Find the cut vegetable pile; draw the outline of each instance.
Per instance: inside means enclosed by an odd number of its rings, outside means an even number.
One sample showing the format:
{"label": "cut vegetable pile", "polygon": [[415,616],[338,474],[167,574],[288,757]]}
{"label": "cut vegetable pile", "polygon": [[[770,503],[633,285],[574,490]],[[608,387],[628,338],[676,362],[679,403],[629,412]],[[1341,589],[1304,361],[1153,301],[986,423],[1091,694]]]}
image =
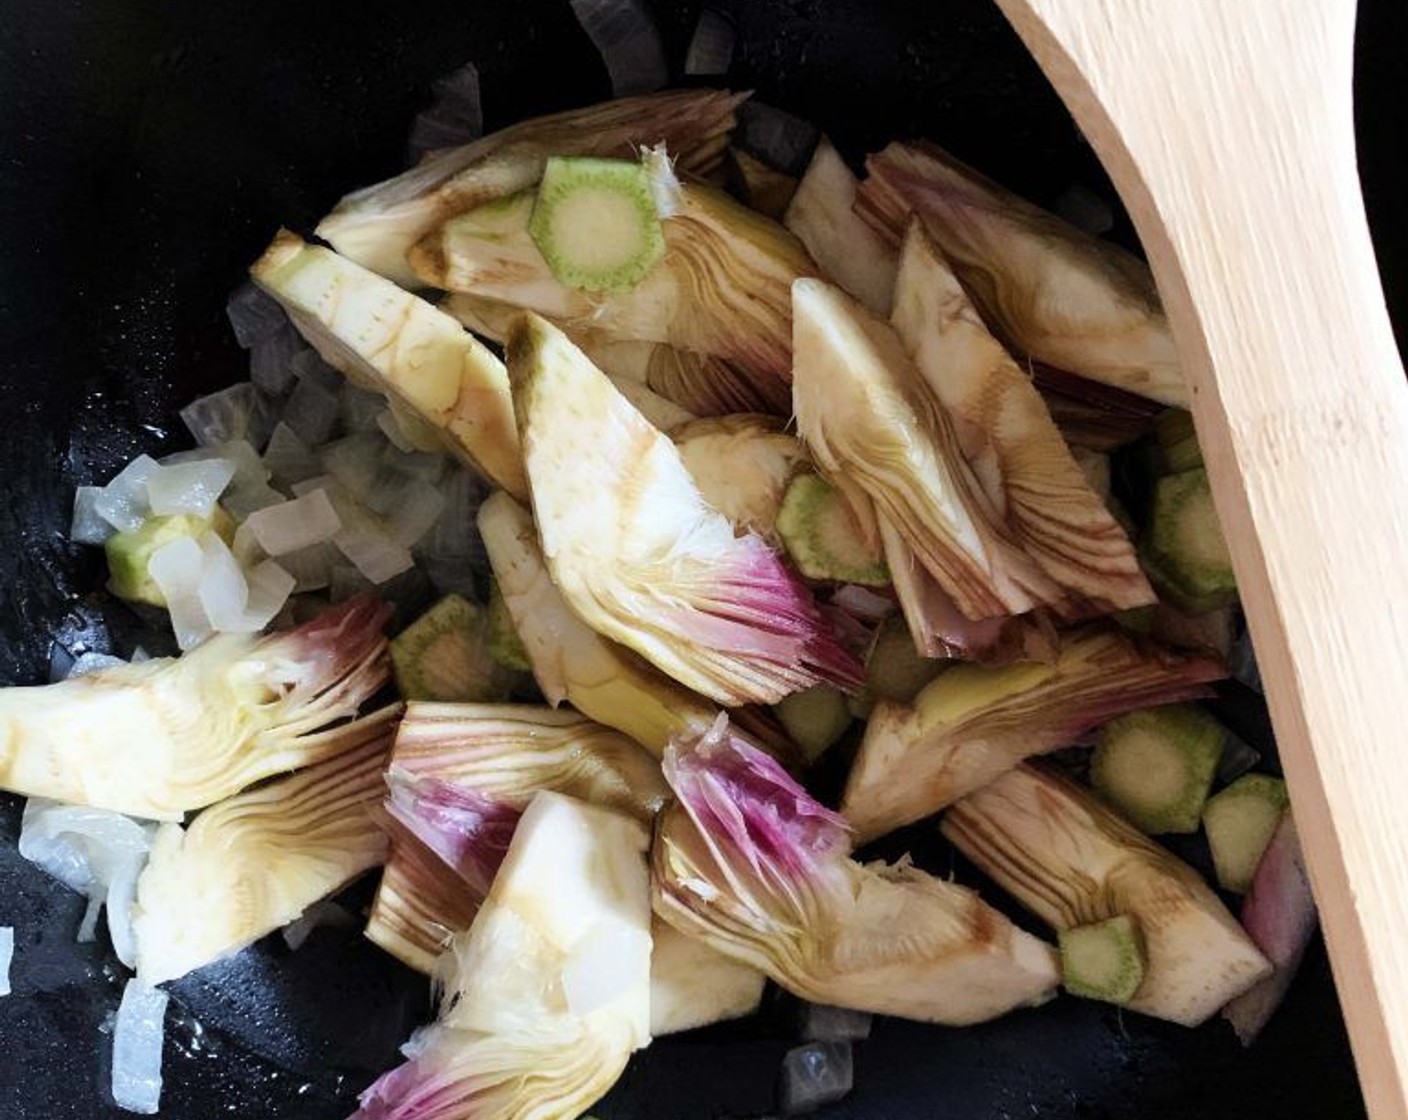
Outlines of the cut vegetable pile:
{"label": "cut vegetable pile", "polygon": [[[1283,782],[1199,703],[1230,673],[1260,686],[1169,331],[1146,268],[1131,255],[1008,193],[929,144],[892,144],[857,167],[806,123],[722,90],[648,93],[665,79],[660,40],[632,3],[573,3],[625,98],[481,135],[477,70],[456,72],[416,124],[414,169],[345,197],[317,229],[323,245],[280,230],[228,307],[252,377],[185,409],[195,450],[136,458],[107,483],[77,489],[72,539],[105,549],[110,593],[165,618],[180,657],[80,657],[66,680],[0,690],[0,788],[29,796],[19,852],[91,901],[78,938],[92,939],[101,909],[116,955],[134,971],[115,1024],[113,1098],[136,1112],[157,1109],[165,984],[287,926],[291,945],[327,913],[362,924],[323,900],[379,867],[366,937],[440,986],[439,1014],[361,1097],[361,1120],[573,1120],[595,1105],[651,1038],[753,1014],[769,981],[804,1001],[800,1044],[786,1055],[779,1107],[791,1116],[844,1096],[872,1013],[963,1026],[1070,994],[1194,1027],[1222,1011],[1249,1043],[1283,997],[1316,924]],[[984,877],[856,858],[857,845],[943,814],[937,827]],[[727,71],[732,25],[708,10],[690,49],[691,74]],[[1149,837],[1205,832],[1216,885]],[[837,810],[806,788],[821,759],[850,772]],[[980,894],[1001,890],[1031,918],[1014,923]],[[0,982],[15,939],[0,929]],[[1225,901],[1245,892],[1241,924]]]}

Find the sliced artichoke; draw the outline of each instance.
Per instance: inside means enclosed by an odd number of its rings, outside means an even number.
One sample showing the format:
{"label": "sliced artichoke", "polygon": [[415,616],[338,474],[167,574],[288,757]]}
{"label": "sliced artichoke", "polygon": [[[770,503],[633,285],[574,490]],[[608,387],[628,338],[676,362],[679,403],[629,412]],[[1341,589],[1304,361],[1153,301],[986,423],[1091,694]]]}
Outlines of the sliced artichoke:
{"label": "sliced artichoke", "polygon": [[646,829],[636,820],[553,793],[540,793],[525,812],[494,886],[470,929],[453,939],[438,1022],[418,1038],[408,1063],[382,1077],[362,1094],[361,1120],[414,1116],[429,1120],[460,1120],[468,1116],[490,1120],[575,1120],[615,1083],[632,1052],[650,1042],[649,974],[652,943]]}
{"label": "sliced artichoke", "polygon": [[477,521],[502,596],[530,658],[535,679],[552,705],[566,700],[596,722],[621,730],[659,758],[671,737],[689,727],[708,727],[717,715],[717,707],[663,674],[633,652],[599,635],[573,612],[553,582],[541,550],[531,514],[508,495],[499,492],[482,504]]}
{"label": "sliced artichoke", "polygon": [[648,822],[670,796],[656,759],[630,738],[574,712],[524,704],[454,704],[410,703],[398,731],[391,763],[393,780],[399,774],[451,783],[521,811],[542,789],[559,792]]}
{"label": "sliced artichoke", "polygon": [[1090,628],[1062,634],[1052,663],[1021,663],[998,668],[960,664],[941,674],[908,705],[880,700],[873,709],[842,800],[842,811],[863,842],[931,814],[989,782],[1027,757],[1068,745],[1081,733],[1123,712],[1208,695],[1207,684],[1227,675],[1221,661],[1141,646],[1116,629]]}
{"label": "sliced artichoke", "polygon": [[503,488],[522,497],[526,488],[504,365],[456,321],[387,280],[326,249],[310,245],[289,231],[281,231],[250,271],[256,282],[285,307],[295,325],[325,359],[364,387],[379,391],[405,406],[443,437],[444,445]]}
{"label": "sliced artichoke", "polygon": [[896,250],[864,222],[854,209],[859,181],[827,138],[820,139],[783,219],[784,225],[797,236],[826,275],[878,316],[890,314],[898,265]]}
{"label": "sliced artichoke", "polygon": [[1014,353],[1166,404],[1187,406],[1188,394],[1171,333],[1148,267],[1118,246],[1096,238],[1007,191],[931,144],[893,143],[867,160],[868,175],[858,190],[857,210],[875,229],[898,246],[913,213],[921,217],[988,325]]}
{"label": "sliced artichoke", "polygon": [[847,477],[871,495],[878,513],[893,525],[920,563],[951,598],[964,616],[975,620],[1021,613],[1062,600],[1062,590],[1020,549],[964,458],[956,431],[945,409],[925,384],[894,332],[848,295],[824,281],[803,278],[794,285],[794,404],[799,430],[816,465],[831,477]]}
{"label": "sliced artichoke", "polygon": [[368,811],[384,794],[382,776],[400,707],[393,706],[332,731],[339,753],[311,767],[226,800],[203,811],[186,827],[173,823],[161,826],[138,884],[133,926],[137,942],[137,973],[144,983],[155,986],[229,955],[299,916],[306,908],[384,860],[387,839]]}
{"label": "sliced artichoke", "polygon": [[766,979],[763,973],[718,951],[702,941],[685,935],[657,918],[653,926],[653,945],[651,963],[651,1034],[655,1038],[753,1014],[761,1004]]}
{"label": "sliced artichoke", "polygon": [[1055,930],[1066,930],[1127,913],[1138,919],[1148,955],[1144,979],[1126,1006],[1180,1024],[1196,1026],[1269,973],[1271,966],[1198,874],[1107,809],[1090,792],[1049,771],[1023,764],[953,805],[943,817],[942,832],[964,855]]}
{"label": "sliced artichoke", "polygon": [[525,121],[471,143],[436,155],[399,176],[347,195],[319,225],[316,232],[346,257],[406,287],[415,287],[415,278],[406,261],[406,253],[423,234],[443,220],[492,199],[526,189],[538,181],[549,155],[629,156],[639,148],[664,143],[677,158],[681,170],[702,175],[721,164],[735,120],[734,110],[745,96],[717,90],[682,90],[620,99]]}
{"label": "sliced artichoke", "polygon": [[510,339],[507,349],[523,446],[543,552],[556,586],[572,610],[599,633],[632,648],[682,684],[722,704],[773,703],[789,693],[821,682],[856,688],[861,677],[860,667],[829,631],[809,592],[757,535],[736,536],[729,520],[704,502],[673,444],[636,412],[566,336],[537,315],[527,315]]}
{"label": "sliced artichoke", "polygon": [[661,814],[652,855],[656,912],[671,925],[743,963],[763,971],[789,991],[816,1002],[948,1024],[966,1024],[992,1018],[1014,1008],[1043,1002],[1053,996],[1059,977],[1052,948],[1017,928],[965,888],[930,876],[906,864],[862,866],[850,859],[850,837],[845,820],[816,803],[769,758],[732,736],[723,718],[709,733],[671,748],[665,772],[678,800]]}
{"label": "sliced artichoke", "polygon": [[891,322],[925,381],[953,419],[968,459],[982,480],[992,480],[990,492],[1024,549],[1070,596],[1061,613],[1070,616],[1106,613],[1150,604],[1155,597],[1127,534],[1090,486],[1032,382],[985,327],[939,249],[920,221],[911,222],[901,253]]}
{"label": "sliced artichoke", "polygon": [[[581,292],[557,282],[528,231],[536,196],[530,191],[494,201],[449,220],[421,239],[408,257],[418,277],[425,284],[513,304],[539,313],[571,334],[589,331],[603,340],[663,342],[682,350],[715,356],[745,376],[717,389],[718,394],[747,399],[732,401],[731,411],[759,411],[785,415],[789,412],[791,325],[790,285],[796,278],[815,274],[816,266],[788,231],[710,187],[692,182],[672,187],[679,193],[675,211],[663,221],[665,258],[630,290],[606,294]],[[663,390],[662,394],[688,407],[690,402]]]}
{"label": "sliced artichoke", "polygon": [[219,634],[178,659],[162,658],[106,669],[50,685],[0,689],[0,789],[157,820],[180,821],[184,814],[221,800],[262,779],[333,757],[346,745],[330,725],[351,715],[390,679],[383,628],[390,610],[369,594],[350,599],[295,630],[261,638],[251,635]]}
{"label": "sliced artichoke", "polygon": [[670,431],[684,464],[705,502],[726,516],[739,529],[757,534],[777,547],[776,520],[791,476],[810,462],[801,443],[774,418],[755,414],[741,414],[700,420]]}

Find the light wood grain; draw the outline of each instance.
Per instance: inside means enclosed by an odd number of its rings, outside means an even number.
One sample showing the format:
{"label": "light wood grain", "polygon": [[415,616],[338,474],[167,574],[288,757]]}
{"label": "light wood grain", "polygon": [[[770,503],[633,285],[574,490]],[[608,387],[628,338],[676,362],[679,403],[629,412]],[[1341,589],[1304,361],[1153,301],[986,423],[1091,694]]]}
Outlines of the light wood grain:
{"label": "light wood grain", "polygon": [[1194,395],[1194,413],[1248,614],[1367,1104],[1374,1120],[1408,1120],[1408,392],[1383,303],[1357,179],[1351,115],[1353,4],[1350,0],[999,0],[1104,160],[1134,218],[1152,263]]}

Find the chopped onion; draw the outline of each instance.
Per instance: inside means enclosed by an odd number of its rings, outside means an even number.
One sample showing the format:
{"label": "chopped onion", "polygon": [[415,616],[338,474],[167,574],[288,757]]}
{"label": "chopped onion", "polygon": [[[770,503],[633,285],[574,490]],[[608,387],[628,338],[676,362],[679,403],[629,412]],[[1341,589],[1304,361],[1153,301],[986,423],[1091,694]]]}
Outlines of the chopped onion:
{"label": "chopped onion", "polygon": [[570,0],[574,14],[601,55],[610,77],[613,93],[617,96],[652,92],[665,86],[669,79],[669,69],[658,32],[640,0]]}
{"label": "chopped onion", "polygon": [[268,403],[252,382],[242,382],[222,391],[196,399],[180,411],[180,415],[196,442],[204,448],[236,440],[247,440],[258,448],[266,440],[272,419]]}
{"label": "chopped onion", "polygon": [[344,526],[326,490],[315,489],[297,498],[251,513],[244,524],[267,555],[277,557],[303,550],[332,539]]}
{"label": "chopped onion", "polygon": [[69,538],[77,543],[100,545],[104,543],[116,530],[98,511],[98,503],[103,491],[101,487],[79,486],[76,490]]}
{"label": "chopped onion", "polygon": [[50,647],[48,678],[50,684],[66,679],[75,663],[75,658],[68,650],[55,640]]}
{"label": "chopped onion", "polygon": [[877,623],[896,611],[896,606],[893,600],[860,585],[848,584],[838,588],[831,598],[832,604],[858,620],[868,623]]}
{"label": "chopped onion", "polygon": [[1244,628],[1234,643],[1228,661],[1228,666],[1233,678],[1248,688],[1260,694],[1264,691],[1249,630]]}
{"label": "chopped onion", "polygon": [[447,455],[414,450],[408,451],[392,446],[387,446],[383,451],[383,461],[399,474],[437,485],[442,482],[453,464]]}
{"label": "chopped onion", "polygon": [[341,416],[343,428],[349,432],[378,432],[379,415],[386,409],[385,399],[381,394],[361,389],[345,381],[340,390]]}
{"label": "chopped onion", "polygon": [[142,454],[132,461],[104,487],[94,502],[94,508],[100,517],[119,531],[136,531],[151,513],[147,491],[147,481],[159,465],[149,456]]}
{"label": "chopped onion", "polygon": [[273,430],[264,455],[264,464],[278,483],[288,486],[323,473],[321,462],[298,435],[284,422],[280,422]]}
{"label": "chopped onion", "polygon": [[360,572],[375,584],[381,584],[414,566],[414,559],[408,549],[390,537],[376,518],[362,507],[334,477],[323,476],[295,485],[294,491],[301,496],[323,490],[332,502],[343,527],[332,537],[332,543]]}
{"label": "chopped onion", "polygon": [[13,957],[14,941],[14,927],[4,926],[0,928],[0,996],[7,996],[11,994],[11,987],[10,970]]}
{"label": "chopped onion", "polygon": [[820,139],[820,130],[813,124],[775,107],[750,99],[739,107],[736,145],[770,167],[797,178],[803,174]]}
{"label": "chopped onion", "polygon": [[300,351],[291,361],[291,366],[296,377],[301,381],[311,382],[316,386],[331,393],[338,393],[344,380],[344,376],[326,362],[315,350],[309,348]]}
{"label": "chopped onion", "polygon": [[848,1042],[866,1039],[870,1035],[874,1018],[870,1013],[826,1005],[804,1002],[801,1006],[799,1017],[799,1034],[805,1041],[828,1042]]}
{"label": "chopped onion", "polygon": [[1233,733],[1227,732],[1224,738],[1223,750],[1218,765],[1216,775],[1219,782],[1225,784],[1230,783],[1255,768],[1261,759],[1261,753]]}
{"label": "chopped onion", "polygon": [[392,538],[408,548],[417,544],[438,521],[446,505],[446,498],[437,487],[417,479],[408,479],[397,491],[398,499],[394,506],[386,513],[387,527]]}
{"label": "chopped onion", "polygon": [[128,663],[124,659],[112,655],[95,652],[87,652],[78,656],[72,663],[65,675],[67,679],[88,674]]}
{"label": "chopped onion", "polygon": [[282,936],[289,949],[296,952],[302,946],[314,929],[321,927],[352,929],[358,925],[357,919],[344,907],[328,899],[323,899],[310,905],[300,916],[283,927]]}
{"label": "chopped onion", "polygon": [[422,156],[445,148],[462,146],[483,136],[483,124],[480,79],[477,67],[469,63],[437,80],[434,86],[435,100],[431,107],[417,116],[412,129],[409,144],[409,152],[412,163],[418,162]]}
{"label": "chopped onion", "polygon": [[265,560],[247,573],[248,595],[244,626],[250,633],[261,630],[270,624],[286,604],[295,587],[295,579],[274,560]]}
{"label": "chopped onion", "polygon": [[294,592],[301,593],[329,588],[332,570],[341,562],[341,554],[328,543],[323,542],[280,556],[279,565],[296,580]]}
{"label": "chopped onion", "polygon": [[488,572],[488,558],[475,520],[483,495],[477,480],[466,469],[458,468],[453,471],[439,489],[444,499],[443,511],[431,530],[417,542],[417,554],[435,590],[441,594],[458,593],[476,597],[475,575]]}
{"label": "chopped onion", "polygon": [[209,518],[217,500],[235,476],[237,464],[226,459],[208,459],[169,465],[158,465],[147,480],[148,499],[152,512],[158,515],[190,514],[200,518]]}
{"label": "chopped onion", "polygon": [[178,645],[183,650],[191,650],[211,634],[212,628],[200,597],[200,584],[204,563],[204,555],[197,541],[189,537],[181,537],[163,546],[153,553],[148,564],[148,572],[164,597]]}
{"label": "chopped onion", "polygon": [[256,448],[247,439],[237,439],[209,447],[202,447],[170,454],[158,461],[163,466],[173,466],[182,464],[224,460],[234,464],[235,472],[230,484],[231,488],[249,487],[268,481],[269,472]]}
{"label": "chopped onion", "polygon": [[705,8],[701,14],[688,48],[684,69],[685,75],[700,76],[713,76],[726,74],[732,63],[736,34],[733,22],[724,14],[713,8]]}
{"label": "chopped onion", "polygon": [[398,450],[408,453],[416,450],[416,446],[406,435],[402,428],[395,411],[388,407],[381,412],[378,417],[378,426],[389,442]]}
{"label": "chopped onion", "polygon": [[853,1057],[850,1042],[815,1042],[788,1051],[783,1060],[778,1106],[784,1115],[794,1115],[811,1111],[845,1097],[853,1087]]}
{"label": "chopped onion", "polygon": [[285,402],[281,420],[309,445],[318,445],[327,441],[336,429],[341,413],[341,403],[337,391],[328,388],[311,377],[302,377]]}
{"label": "chopped onion", "polygon": [[111,1089],[114,1101],[120,1108],[137,1113],[154,1114],[158,1109],[162,1085],[161,1063],[164,1034],[164,1020],[168,999],[167,993],[133,978],[126,984],[114,1027]]}
{"label": "chopped onion", "polygon": [[227,314],[238,344],[245,349],[250,349],[261,339],[287,325],[288,321],[286,314],[276,300],[254,284],[247,281],[236,288],[229,298],[227,305]]}
{"label": "chopped onion", "polygon": [[243,632],[248,596],[248,585],[239,564],[222,539],[216,533],[204,533],[199,541],[202,555],[202,566],[198,588],[200,602],[206,616],[215,630],[223,632]]}
{"label": "chopped onion", "polygon": [[287,501],[286,496],[266,483],[260,483],[254,486],[234,488],[225,495],[220,505],[237,520],[243,520],[255,512]]}
{"label": "chopped onion", "polygon": [[365,502],[376,488],[383,471],[382,457],[385,441],[377,434],[364,432],[351,435],[322,447],[318,454],[326,472],[330,474],[358,500]]}
{"label": "chopped onion", "polygon": [[355,566],[340,564],[333,567],[330,574],[328,593],[330,601],[335,604],[347,600],[357,594],[375,587]]}
{"label": "chopped onion", "polygon": [[18,845],[19,854],[70,888],[89,897],[90,907],[78,940],[90,940],[98,910],[106,904],[110,936],[117,956],[130,967],[136,959],[130,918],[137,880],[145,863],[155,828],[113,811],[68,805],[40,798],[30,798],[25,806]]}
{"label": "chopped onion", "polygon": [[256,341],[250,351],[250,379],[255,386],[264,392],[276,397],[281,397],[289,391],[297,378],[292,363],[295,356],[306,349],[306,345],[292,325],[286,323]]}

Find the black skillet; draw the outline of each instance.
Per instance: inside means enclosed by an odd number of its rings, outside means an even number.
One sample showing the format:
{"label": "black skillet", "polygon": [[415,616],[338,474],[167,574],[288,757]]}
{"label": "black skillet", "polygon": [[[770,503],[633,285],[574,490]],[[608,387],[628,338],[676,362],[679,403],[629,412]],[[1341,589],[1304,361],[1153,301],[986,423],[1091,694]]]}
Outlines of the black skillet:
{"label": "black skillet", "polygon": [[[100,592],[100,559],[64,541],[73,486],[103,481],[139,451],[171,451],[186,439],[174,411],[189,398],[246,376],[223,314],[224,297],[279,223],[306,228],[345,190],[399,170],[408,125],[434,78],[470,59],[481,69],[488,126],[604,97],[609,89],[596,55],[562,0],[434,4],[248,0],[243,5],[167,0],[6,0],[0,7],[0,545],[0,684],[42,681],[53,648],[131,651],[136,622]],[[1346,1120],[1363,1114],[1323,950],[1316,944],[1282,1012],[1249,1052],[1219,1023],[1193,1032],[1068,999],[979,1028],[950,1030],[882,1020],[858,1051],[856,1093],[820,1114],[831,1120],[1012,1120],[1019,1117],[1199,1120]],[[719,0],[740,28],[731,83],[820,123],[852,157],[897,135],[928,134],[1029,197],[1048,204],[1073,182],[1110,196],[1107,180],[1057,100],[989,0]],[[322,929],[295,955],[277,937],[173,985],[162,1115],[181,1120],[231,1115],[334,1120],[351,1112],[356,1092],[396,1058],[396,1046],[428,1011],[425,984],[351,932]],[[15,994],[0,1000],[0,1120],[90,1120],[124,1115],[105,1102],[105,1018],[115,1009],[123,979],[104,946],[73,943],[82,903],[17,857],[18,800],[0,796],[0,924],[16,927]],[[595,1112],[604,1120],[698,1120],[766,1114],[789,1033],[787,1002],[775,999],[755,1020],[656,1043]],[[1408,112],[1402,69],[1408,22],[1403,0],[1365,0],[1360,20],[1360,158],[1385,281],[1401,335],[1408,323],[1408,178],[1404,165]],[[652,5],[673,57],[682,60],[698,3]],[[895,842],[945,870],[954,857],[922,826]],[[1245,734],[1265,733],[1255,705],[1231,695]]]}

